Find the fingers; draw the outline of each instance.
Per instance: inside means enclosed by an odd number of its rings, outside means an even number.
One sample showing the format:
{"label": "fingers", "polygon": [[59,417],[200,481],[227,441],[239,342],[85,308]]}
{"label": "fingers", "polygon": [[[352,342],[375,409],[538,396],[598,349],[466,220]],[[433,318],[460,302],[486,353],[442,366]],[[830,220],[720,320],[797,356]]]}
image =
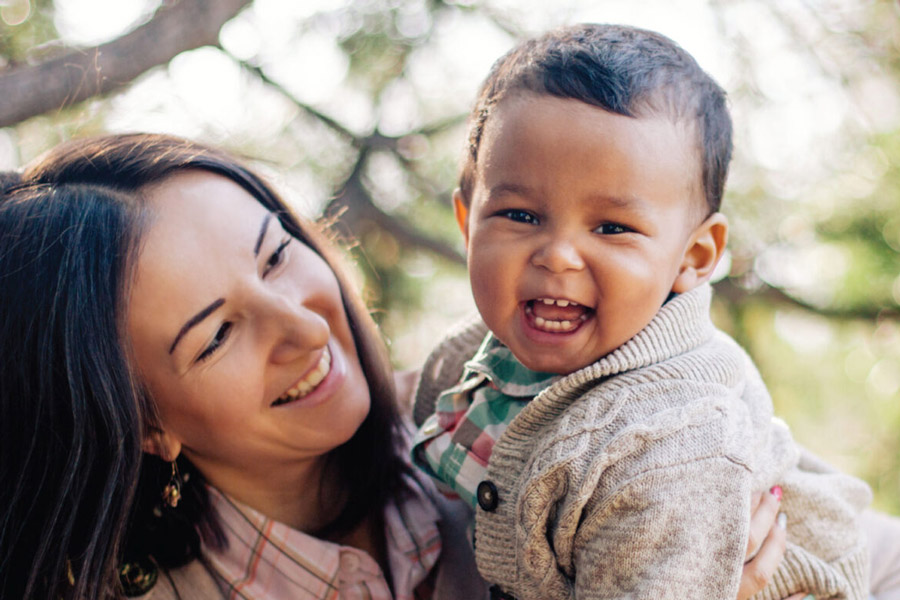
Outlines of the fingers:
{"label": "fingers", "polygon": [[759,505],[762,500],[767,494],[766,492],[759,492],[752,495],[751,500],[751,506],[750,513],[752,518],[756,511]]}
{"label": "fingers", "polygon": [[749,598],[764,588],[772,578],[783,556],[785,550],[786,532],[782,523],[787,522],[780,518],[778,523],[772,527],[755,557],[744,565],[738,595],[738,600]]}
{"label": "fingers", "polygon": [[751,559],[756,555],[764,541],[769,534],[775,523],[781,501],[782,491],[779,486],[775,486],[767,493],[761,493],[753,497],[751,504],[751,516],[749,537],[747,549],[745,555],[745,562]]}
{"label": "fingers", "polygon": [[[786,539],[786,516],[778,513],[781,489],[773,490],[764,495],[751,518],[751,540],[748,546],[748,555],[754,556],[743,567],[738,596],[738,600],[746,600],[764,588],[772,578],[784,554]],[[754,529],[761,538],[761,542],[756,549],[752,538]],[[763,527],[767,527],[762,533],[758,533]]]}

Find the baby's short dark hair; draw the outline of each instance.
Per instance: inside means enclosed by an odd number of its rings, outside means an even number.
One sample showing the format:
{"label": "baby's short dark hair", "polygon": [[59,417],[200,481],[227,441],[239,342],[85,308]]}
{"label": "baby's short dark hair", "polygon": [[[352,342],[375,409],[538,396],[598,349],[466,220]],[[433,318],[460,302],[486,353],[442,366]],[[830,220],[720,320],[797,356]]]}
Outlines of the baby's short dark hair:
{"label": "baby's short dark hair", "polygon": [[673,41],[661,34],[629,26],[602,24],[582,24],[555,29],[541,36],[519,44],[495,63],[481,88],[469,120],[468,145],[460,178],[460,187],[465,203],[470,202],[480,144],[487,120],[500,102],[513,93],[522,91],[578,100],[610,112],[636,118],[651,115],[662,115],[677,120],[685,119],[693,124],[698,136],[698,148],[702,163],[702,185],[709,213],[719,211],[732,152],[732,125],[723,89],[699,66],[693,57]]}

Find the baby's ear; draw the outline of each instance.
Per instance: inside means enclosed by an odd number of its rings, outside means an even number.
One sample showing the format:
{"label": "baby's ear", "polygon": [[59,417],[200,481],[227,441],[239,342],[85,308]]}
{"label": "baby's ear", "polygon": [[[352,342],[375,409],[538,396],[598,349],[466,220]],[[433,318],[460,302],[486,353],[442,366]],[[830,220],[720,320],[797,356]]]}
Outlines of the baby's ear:
{"label": "baby's ear", "polygon": [[456,188],[453,193],[453,202],[454,214],[458,225],[463,236],[466,248],[468,248],[468,241],[469,237],[468,232],[468,216],[469,212],[468,205],[465,201],[463,194],[460,188]]}
{"label": "baby's ear", "polygon": [[150,432],[145,436],[142,442],[142,450],[147,453],[155,455],[168,462],[174,461],[180,453],[183,445],[171,435],[160,429],[152,428]]}
{"label": "baby's ear", "polygon": [[672,291],[678,293],[686,292],[709,280],[724,252],[726,246],[728,233],[728,222],[726,216],[717,212],[711,215],[694,230],[689,239],[678,274],[673,284]]}

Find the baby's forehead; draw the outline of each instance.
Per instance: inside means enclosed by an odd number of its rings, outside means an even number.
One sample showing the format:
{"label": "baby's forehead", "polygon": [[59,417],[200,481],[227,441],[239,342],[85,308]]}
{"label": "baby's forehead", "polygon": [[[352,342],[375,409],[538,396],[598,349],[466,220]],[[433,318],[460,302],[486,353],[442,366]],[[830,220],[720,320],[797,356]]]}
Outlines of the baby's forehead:
{"label": "baby's forehead", "polygon": [[485,115],[483,134],[492,127],[498,114],[509,112],[509,107],[515,105],[522,112],[536,114],[547,110],[551,106],[545,100],[558,100],[569,104],[574,107],[586,107],[600,114],[618,115],[641,121],[664,121],[672,125],[695,155],[698,163],[702,161],[703,143],[701,131],[702,125],[696,112],[686,110],[667,100],[667,95],[662,91],[638,98],[629,104],[625,112],[619,112],[585,98],[557,95],[544,91],[536,91],[524,88],[511,88],[488,107]]}
{"label": "baby's forehead", "polygon": [[[659,110],[659,106],[644,104],[628,116],[588,102],[528,90],[503,97],[486,120],[481,141],[482,146],[473,175],[485,185],[508,173],[531,181],[556,176],[555,169],[571,177],[589,179],[593,172],[607,170],[613,165],[625,163],[631,179],[667,176],[677,195],[688,199],[704,217],[708,212],[703,185],[703,152],[697,120]],[[568,161],[555,160],[558,153],[567,153]],[[503,185],[521,185],[522,181],[504,181]],[[533,168],[523,168],[523,164],[530,164]]]}

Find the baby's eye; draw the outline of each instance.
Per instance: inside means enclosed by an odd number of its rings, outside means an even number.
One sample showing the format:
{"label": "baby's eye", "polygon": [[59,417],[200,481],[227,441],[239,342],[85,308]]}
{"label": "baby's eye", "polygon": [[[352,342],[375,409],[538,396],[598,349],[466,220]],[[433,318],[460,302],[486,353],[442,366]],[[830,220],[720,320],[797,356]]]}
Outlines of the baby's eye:
{"label": "baby's eye", "polygon": [[212,356],[227,339],[233,323],[225,321],[220,327],[216,333],[214,338],[198,357],[196,362],[203,362]]}
{"label": "baby's eye", "polygon": [[273,269],[283,262],[285,255],[285,251],[291,240],[291,237],[287,237],[275,250],[269,257],[264,266],[262,276],[264,277]]}
{"label": "baby's eye", "polygon": [[529,224],[539,224],[537,217],[527,211],[519,209],[512,209],[508,210],[500,211],[499,215],[504,217],[513,221]]}
{"label": "baby's eye", "polygon": [[595,232],[604,235],[614,235],[632,232],[633,230],[626,226],[616,223],[604,223],[595,229]]}

